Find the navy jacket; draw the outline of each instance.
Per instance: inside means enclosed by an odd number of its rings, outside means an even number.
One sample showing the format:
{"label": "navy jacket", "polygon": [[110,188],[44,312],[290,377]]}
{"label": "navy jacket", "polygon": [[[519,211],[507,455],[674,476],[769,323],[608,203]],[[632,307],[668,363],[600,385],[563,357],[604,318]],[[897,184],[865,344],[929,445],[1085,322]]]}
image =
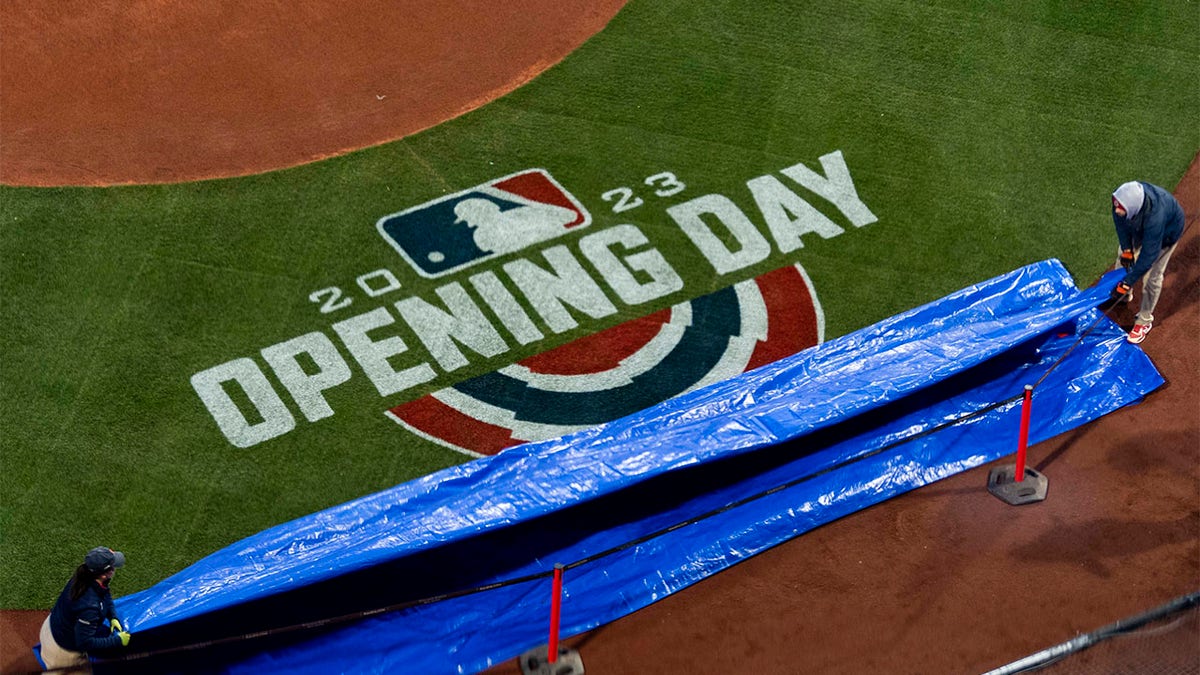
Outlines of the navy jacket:
{"label": "navy jacket", "polygon": [[71,600],[71,584],[68,580],[50,615],[50,626],[53,637],[60,647],[71,651],[87,652],[120,646],[120,637],[115,634],[110,635],[104,621],[117,617],[109,590],[92,582],[78,600]]}
{"label": "navy jacket", "polygon": [[1143,277],[1162,252],[1180,240],[1184,227],[1184,214],[1181,206],[1169,192],[1153,184],[1141,182],[1144,192],[1144,202],[1140,211],[1132,218],[1118,216],[1114,208],[1113,219],[1121,249],[1128,250],[1141,249],[1134,265],[1122,281],[1131,286]]}

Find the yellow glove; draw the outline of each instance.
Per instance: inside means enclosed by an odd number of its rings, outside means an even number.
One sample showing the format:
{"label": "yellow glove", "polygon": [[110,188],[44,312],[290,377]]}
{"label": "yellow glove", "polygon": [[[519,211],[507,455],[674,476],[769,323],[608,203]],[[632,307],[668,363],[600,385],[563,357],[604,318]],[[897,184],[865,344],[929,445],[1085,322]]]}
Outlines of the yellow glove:
{"label": "yellow glove", "polygon": [[111,632],[113,633],[122,632],[123,628],[118,618],[112,618],[110,621]]}
{"label": "yellow glove", "polygon": [[131,638],[131,634],[125,631],[121,631],[116,634],[119,635],[121,643],[123,647],[127,647],[129,644]]}

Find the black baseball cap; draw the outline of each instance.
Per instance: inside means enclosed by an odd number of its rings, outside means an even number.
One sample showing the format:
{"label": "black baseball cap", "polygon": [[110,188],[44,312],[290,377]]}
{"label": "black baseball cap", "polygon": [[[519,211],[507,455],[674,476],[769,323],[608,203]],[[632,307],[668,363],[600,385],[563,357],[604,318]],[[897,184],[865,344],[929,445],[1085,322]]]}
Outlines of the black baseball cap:
{"label": "black baseball cap", "polygon": [[101,573],[110,569],[123,567],[125,563],[125,557],[123,553],[104,547],[96,547],[86,554],[84,562],[88,569],[94,573]]}

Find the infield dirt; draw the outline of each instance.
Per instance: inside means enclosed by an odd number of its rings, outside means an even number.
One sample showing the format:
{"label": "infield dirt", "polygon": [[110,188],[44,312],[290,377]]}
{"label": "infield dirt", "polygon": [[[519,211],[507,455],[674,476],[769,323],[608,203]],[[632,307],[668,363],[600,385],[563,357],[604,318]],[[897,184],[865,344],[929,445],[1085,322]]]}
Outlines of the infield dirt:
{"label": "infield dirt", "polygon": [[236,11],[217,3],[167,4],[154,2],[82,4],[67,12],[57,5],[36,0],[13,0],[0,6],[5,38],[0,43],[0,82],[3,88],[4,143],[0,145],[0,183],[33,186],[169,183],[252,174],[297,165],[398,139],[457,116],[513,90],[556,63],[606,25],[625,0],[592,0],[583,4],[536,0],[515,0],[491,4],[485,17],[472,3],[369,0],[346,12],[340,3],[285,4],[262,0],[238,3]]}

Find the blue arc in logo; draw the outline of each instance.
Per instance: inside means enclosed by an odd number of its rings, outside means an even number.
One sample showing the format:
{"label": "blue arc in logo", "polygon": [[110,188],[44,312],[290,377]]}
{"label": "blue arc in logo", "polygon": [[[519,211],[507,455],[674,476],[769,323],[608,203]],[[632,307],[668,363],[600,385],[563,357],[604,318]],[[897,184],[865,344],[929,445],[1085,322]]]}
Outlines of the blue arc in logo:
{"label": "blue arc in logo", "polygon": [[494,372],[457,384],[453,388],[483,403],[512,411],[518,421],[562,425],[595,425],[636,412],[683,392],[710,372],[722,358],[731,338],[740,335],[741,325],[737,295],[732,286],[692,300],[693,320],[674,349],[652,368],[634,377],[622,386],[590,392],[565,392],[544,390],[500,372]]}

